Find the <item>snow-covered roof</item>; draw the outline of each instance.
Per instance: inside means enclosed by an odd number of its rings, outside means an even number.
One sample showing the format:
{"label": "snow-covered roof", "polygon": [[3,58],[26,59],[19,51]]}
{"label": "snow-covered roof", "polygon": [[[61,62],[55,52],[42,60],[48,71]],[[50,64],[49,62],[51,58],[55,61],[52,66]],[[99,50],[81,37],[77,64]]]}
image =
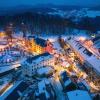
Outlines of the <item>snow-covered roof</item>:
{"label": "snow-covered roof", "polygon": [[[43,80],[38,83],[38,92],[39,94],[44,93],[45,93],[46,98],[50,98],[50,96],[51,96],[53,92],[52,88],[50,87],[46,87],[46,84],[50,84],[50,82],[46,79]],[[46,88],[50,88],[52,90],[47,91],[49,90]]]}
{"label": "snow-covered roof", "polygon": [[67,92],[67,95],[69,100],[92,100],[88,92],[86,91],[80,90],[77,90],[73,91]]}
{"label": "snow-covered roof", "polygon": [[29,36],[28,38],[30,39],[34,39],[35,43],[38,45],[43,46],[41,47],[46,47],[46,40],[42,38],[33,36]]}
{"label": "snow-covered roof", "polygon": [[44,92],[45,84],[45,83],[46,82],[42,81],[38,83],[39,93],[39,94]]}
{"label": "snow-covered roof", "polygon": [[41,75],[43,74],[47,74],[52,71],[54,70],[52,68],[47,66],[48,67],[44,67],[37,70],[37,73]]}
{"label": "snow-covered roof", "polygon": [[95,44],[95,47],[98,49],[100,49],[100,42],[99,42]]}
{"label": "snow-covered roof", "polygon": [[96,69],[96,70],[100,72],[100,59],[98,59],[94,56],[90,57],[86,60],[91,64],[92,67]]}
{"label": "snow-covered roof", "polygon": [[64,85],[65,87],[72,83],[71,79],[69,77],[69,79],[65,81]]}
{"label": "snow-covered roof", "polygon": [[1,73],[14,69],[19,67],[20,66],[22,65],[20,63],[16,63],[18,64],[4,66],[2,67],[0,67],[0,73]]}
{"label": "snow-covered roof", "polygon": [[100,49],[100,36],[97,37],[93,39],[94,45],[96,48]]}

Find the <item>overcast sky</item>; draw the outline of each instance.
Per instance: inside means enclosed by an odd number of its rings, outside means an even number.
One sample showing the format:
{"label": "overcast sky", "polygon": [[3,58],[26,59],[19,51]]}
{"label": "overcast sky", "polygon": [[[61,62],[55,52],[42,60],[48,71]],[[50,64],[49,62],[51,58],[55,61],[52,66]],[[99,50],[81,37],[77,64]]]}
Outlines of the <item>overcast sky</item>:
{"label": "overcast sky", "polygon": [[58,5],[84,5],[88,6],[86,5],[91,6],[100,5],[100,0],[0,0],[0,7],[14,6],[21,5],[31,5],[42,4],[46,4],[50,3]]}

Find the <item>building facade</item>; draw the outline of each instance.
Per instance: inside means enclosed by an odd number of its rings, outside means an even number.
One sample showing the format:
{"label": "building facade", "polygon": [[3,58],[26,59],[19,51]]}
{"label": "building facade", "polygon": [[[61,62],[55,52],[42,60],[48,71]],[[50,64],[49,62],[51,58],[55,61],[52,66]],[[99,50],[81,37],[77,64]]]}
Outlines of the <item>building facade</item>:
{"label": "building facade", "polygon": [[34,53],[41,54],[47,52],[51,53],[53,49],[53,46],[49,40],[45,40],[42,38],[35,37],[33,36],[29,36],[28,38],[30,45],[31,48],[30,49],[31,52],[36,52]]}

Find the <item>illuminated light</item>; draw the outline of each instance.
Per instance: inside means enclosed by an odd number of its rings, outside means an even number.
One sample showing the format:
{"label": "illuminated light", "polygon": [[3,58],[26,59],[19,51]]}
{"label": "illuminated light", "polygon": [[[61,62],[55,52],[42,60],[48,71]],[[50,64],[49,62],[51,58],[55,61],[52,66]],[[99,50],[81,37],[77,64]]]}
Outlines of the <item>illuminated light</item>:
{"label": "illuminated light", "polygon": [[40,50],[37,50],[37,53],[40,53]]}
{"label": "illuminated light", "polygon": [[90,36],[93,38],[95,38],[95,34],[94,34]]}
{"label": "illuminated light", "polygon": [[19,69],[17,68],[16,66],[15,70]]}
{"label": "illuminated light", "polygon": [[0,32],[0,37],[5,37],[6,36],[5,32]]}
{"label": "illuminated light", "polygon": [[80,42],[81,41],[85,41],[86,39],[86,37],[79,37]]}
{"label": "illuminated light", "polygon": [[20,24],[24,25],[24,22],[23,22]]}
{"label": "illuminated light", "polygon": [[3,92],[2,96],[4,94],[15,85],[11,84],[10,84],[8,88],[5,88],[7,89]]}

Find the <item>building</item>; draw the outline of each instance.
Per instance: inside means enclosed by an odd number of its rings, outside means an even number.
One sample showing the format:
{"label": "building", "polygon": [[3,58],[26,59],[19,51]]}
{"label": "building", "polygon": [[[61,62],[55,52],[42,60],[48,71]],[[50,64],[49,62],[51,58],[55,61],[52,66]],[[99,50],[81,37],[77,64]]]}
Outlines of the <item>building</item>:
{"label": "building", "polygon": [[37,99],[40,100],[56,100],[56,97],[55,92],[50,82],[46,79],[41,81],[38,83],[38,88],[35,93],[36,99],[37,100]]}
{"label": "building", "polygon": [[95,43],[98,43],[98,46],[99,44],[98,40],[99,42],[99,38],[96,38],[92,40],[88,40],[82,37],[81,38],[79,37],[75,37],[77,38],[72,38],[68,41],[66,42],[69,43],[72,48],[80,59],[82,63],[86,66],[89,66],[86,68],[92,68],[96,73],[100,74],[100,54],[99,49],[95,47]]}
{"label": "building", "polygon": [[30,51],[32,52],[36,52],[37,54],[41,54],[47,52],[51,53],[53,49],[53,46],[49,40],[45,40],[42,38],[37,37],[33,36],[29,36],[28,39],[31,46]]}
{"label": "building", "polygon": [[100,54],[100,34],[98,35],[94,38],[92,40],[94,44],[94,45],[98,50]]}
{"label": "building", "polygon": [[67,71],[64,71],[60,73],[59,79],[63,88],[64,91],[66,92],[70,91],[75,90],[77,89],[77,85],[73,82],[72,81],[68,76],[66,72]]}
{"label": "building", "polygon": [[92,99],[88,92],[87,91],[79,90],[75,90],[73,91],[67,92],[67,100],[92,100]]}
{"label": "building", "polygon": [[33,57],[31,57],[27,58],[26,60],[22,62],[22,66],[23,74],[30,76],[31,76],[35,73],[38,68],[42,68],[42,67],[50,65],[48,66],[54,66],[54,60],[55,62],[53,55],[52,55],[48,53],[44,53]]}

